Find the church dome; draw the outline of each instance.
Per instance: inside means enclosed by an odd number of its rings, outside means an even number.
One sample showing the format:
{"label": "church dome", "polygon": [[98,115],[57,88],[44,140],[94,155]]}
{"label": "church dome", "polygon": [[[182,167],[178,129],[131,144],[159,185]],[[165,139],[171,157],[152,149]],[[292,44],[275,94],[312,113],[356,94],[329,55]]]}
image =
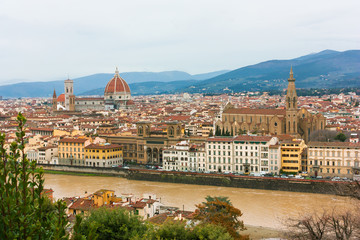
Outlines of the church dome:
{"label": "church dome", "polygon": [[65,102],[65,94],[60,94],[57,99],[57,102]]}
{"label": "church dome", "polygon": [[130,89],[128,85],[125,80],[120,77],[118,69],[116,69],[114,77],[108,82],[105,88],[104,95],[114,94],[121,93],[129,93],[130,95]]}

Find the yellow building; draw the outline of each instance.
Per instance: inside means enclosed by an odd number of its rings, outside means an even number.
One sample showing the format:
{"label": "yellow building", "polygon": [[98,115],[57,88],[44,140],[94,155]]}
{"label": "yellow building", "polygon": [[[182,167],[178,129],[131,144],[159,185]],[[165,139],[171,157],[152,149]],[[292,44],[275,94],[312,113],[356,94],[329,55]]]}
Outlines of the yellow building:
{"label": "yellow building", "polygon": [[115,144],[104,143],[106,144],[99,143],[101,144],[91,144],[85,147],[85,166],[102,167],[108,167],[122,165],[123,163],[123,154],[121,145]]}
{"label": "yellow building", "polygon": [[84,147],[90,143],[90,140],[89,140],[85,138],[70,138],[66,137],[59,140],[58,152],[59,160],[59,164],[62,165],[71,165],[84,166],[85,162],[85,154]]}
{"label": "yellow building", "polygon": [[116,197],[113,190],[110,190],[102,189],[95,192],[92,197],[93,203],[98,207],[100,207],[106,205],[110,205],[114,203],[115,202],[121,202],[122,199],[120,197]]}
{"label": "yellow building", "polygon": [[285,172],[300,172],[302,169],[302,155],[306,147],[304,140],[300,139],[294,139],[292,140],[286,140],[281,143],[281,165],[282,163],[281,169]]}

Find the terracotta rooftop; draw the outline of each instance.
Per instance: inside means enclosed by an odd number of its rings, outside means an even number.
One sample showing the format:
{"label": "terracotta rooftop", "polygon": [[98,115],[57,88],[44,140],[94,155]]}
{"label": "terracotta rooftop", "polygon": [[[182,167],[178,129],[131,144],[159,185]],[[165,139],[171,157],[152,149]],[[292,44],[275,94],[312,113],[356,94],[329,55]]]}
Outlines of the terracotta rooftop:
{"label": "terracotta rooftop", "polygon": [[70,143],[84,143],[88,140],[87,139],[79,138],[64,138],[60,140],[59,143],[67,143],[65,142]]}
{"label": "terracotta rooftop", "polygon": [[78,210],[87,211],[94,207],[95,207],[92,200],[87,198],[80,198],[76,200],[75,200],[73,204],[69,207],[69,209],[73,209]]}
{"label": "terracotta rooftop", "polygon": [[271,115],[286,115],[286,110],[284,109],[259,109],[241,108],[232,108],[224,111],[223,113],[232,114],[246,114]]}
{"label": "terracotta rooftop", "polygon": [[85,149],[107,149],[120,148],[121,146],[117,144],[104,144],[106,145],[102,144],[91,144],[87,146],[86,145]]}
{"label": "terracotta rooftop", "polygon": [[360,148],[360,143],[342,142],[309,142],[308,145],[308,147],[327,147],[344,148]]}
{"label": "terracotta rooftop", "polygon": [[235,141],[266,141],[266,142],[271,140],[273,138],[269,136],[256,136],[240,135],[242,136],[237,136],[235,139]]}

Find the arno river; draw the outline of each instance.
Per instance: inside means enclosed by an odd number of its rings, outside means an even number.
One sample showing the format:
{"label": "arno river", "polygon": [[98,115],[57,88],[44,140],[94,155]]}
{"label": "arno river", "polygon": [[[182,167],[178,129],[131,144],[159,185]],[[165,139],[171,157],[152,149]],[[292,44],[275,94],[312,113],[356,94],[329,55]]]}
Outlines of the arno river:
{"label": "arno river", "polygon": [[137,197],[141,197],[143,193],[149,193],[156,194],[157,198],[161,198],[161,202],[168,206],[174,206],[182,209],[184,204],[185,210],[195,210],[195,204],[201,203],[207,195],[216,196],[225,196],[229,197],[234,206],[240,209],[243,214],[242,219],[246,225],[261,226],[273,228],[282,227],[284,219],[318,211],[322,211],[324,209],[345,208],[351,204],[351,200],[347,198],[331,195],[300,193],[277,191],[221,187],[153,182],[129,180],[122,178],[114,177],[80,176],[45,174],[45,187],[54,189],[54,197],[57,199],[65,197],[78,196],[83,196],[85,192],[92,193],[102,188],[114,190],[117,195],[124,193],[132,193]]}

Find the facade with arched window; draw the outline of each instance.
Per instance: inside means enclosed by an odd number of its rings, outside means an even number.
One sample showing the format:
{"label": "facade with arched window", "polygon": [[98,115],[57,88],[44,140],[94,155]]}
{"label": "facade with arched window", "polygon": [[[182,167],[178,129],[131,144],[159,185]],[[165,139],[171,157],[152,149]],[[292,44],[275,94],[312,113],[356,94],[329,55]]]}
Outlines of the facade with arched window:
{"label": "facade with arched window", "polygon": [[311,133],[315,131],[324,129],[326,125],[326,118],[320,113],[313,115],[304,108],[299,109],[297,103],[298,98],[296,93],[295,82],[292,69],[291,69],[288,81],[288,87],[287,91],[285,109],[261,109],[239,108],[235,108],[232,104],[228,103],[223,110],[221,118],[215,122],[215,130],[222,135],[231,135],[233,136],[250,132],[251,133],[266,135],[275,135],[288,134],[298,138],[303,138],[307,142]]}

